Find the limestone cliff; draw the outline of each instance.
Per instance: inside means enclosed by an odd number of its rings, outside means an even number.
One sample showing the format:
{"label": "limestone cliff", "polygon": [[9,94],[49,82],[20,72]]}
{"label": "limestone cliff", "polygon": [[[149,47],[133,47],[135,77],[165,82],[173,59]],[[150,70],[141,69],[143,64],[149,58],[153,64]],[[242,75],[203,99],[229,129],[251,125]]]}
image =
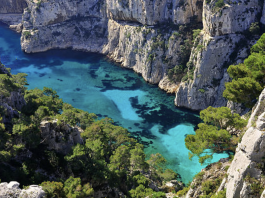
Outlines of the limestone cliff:
{"label": "limestone cliff", "polygon": [[265,124],[265,89],[264,89],[260,96],[257,105],[253,109],[251,117],[248,123],[248,129],[245,133],[243,137],[236,150],[236,153],[229,169],[228,170],[228,176],[227,181],[225,186],[227,190],[226,191],[226,198],[239,198],[248,196],[250,197],[255,195],[253,192],[253,182],[250,183],[249,180],[256,179],[256,184],[262,186],[261,184],[264,183],[264,167],[265,145],[265,138],[264,134]]}
{"label": "limestone cliff", "polygon": [[22,14],[27,6],[27,4],[25,0],[0,0],[0,21],[1,21],[11,26],[12,29],[19,31],[21,30],[22,26],[19,25],[18,30],[16,26],[22,22]]}
{"label": "limestone cliff", "polygon": [[131,0],[107,0],[107,11],[108,17],[115,20],[134,21],[138,22],[144,25],[152,25],[162,23],[166,21],[171,23],[178,24],[186,24],[191,22],[195,20],[201,21],[202,17],[201,12],[202,14],[202,8],[203,0],[191,0],[186,2],[182,0],[171,0],[167,1],[161,0],[154,1],[150,0],[145,1]]}
{"label": "limestone cliff", "polygon": [[[159,84],[160,88],[172,93],[176,92],[175,105],[197,110],[203,109],[209,106],[219,106],[226,105],[227,101],[221,96],[224,89],[224,83],[230,80],[226,70],[229,64],[242,62],[247,57],[249,49],[259,37],[249,37],[247,33],[249,28],[253,22],[264,22],[264,15],[263,2],[258,0],[240,1],[235,0],[231,1],[225,0],[221,3],[216,0],[209,1],[191,0],[187,2],[180,0],[156,1],[116,0],[72,0],[45,0],[35,1],[25,0],[29,7],[23,11],[23,31],[21,39],[22,49],[28,53],[40,52],[55,48],[69,48],[93,52],[98,52],[106,55],[123,66],[142,74],[144,79],[150,83]],[[168,71],[178,65],[185,66],[188,61],[188,78],[181,80],[187,70],[175,80],[167,78]],[[200,28],[204,25],[199,37],[192,44],[192,30]],[[13,12],[3,4],[2,9],[9,13]],[[20,0],[13,0],[14,10]],[[186,42],[190,41],[190,46],[184,51]]]}
{"label": "limestone cliff", "polygon": [[[107,55],[114,60],[121,63],[125,67],[132,68],[143,75],[144,79],[152,83],[159,83],[163,78],[163,82],[160,86],[172,92],[177,88],[172,88],[166,77],[167,70],[180,63],[182,58],[180,55],[180,49],[186,39],[191,36],[192,27],[189,32],[178,36],[171,36],[179,31],[178,25],[190,22],[192,21],[195,25],[201,21],[202,6],[202,2],[191,2],[191,4],[186,4],[182,2],[161,3],[157,2],[141,3],[137,6],[144,6],[145,11],[136,8],[130,15],[128,12],[128,8],[123,5],[127,2],[120,1],[116,2],[118,6],[114,9],[114,2],[96,0],[92,1],[82,0],[68,1],[64,0],[58,1],[46,1],[42,0],[40,3],[28,1],[29,8],[25,10],[23,17],[23,31],[21,39],[22,49],[28,53],[44,51],[54,48],[70,48],[94,52],[99,52]],[[139,3],[132,1],[129,6],[134,7]],[[181,15],[183,19],[173,20],[177,15]],[[156,26],[144,26],[147,25],[156,24]],[[157,13],[156,10],[161,10],[161,13]],[[169,13],[166,17],[164,12]],[[176,87],[175,83],[172,87]],[[150,9],[153,9],[152,14]]]}
{"label": "limestone cliff", "polygon": [[240,2],[235,2],[225,1],[221,8],[216,6],[216,1],[211,1],[210,3],[204,2],[203,11],[203,30],[199,39],[194,45],[190,58],[191,67],[189,68],[194,70],[193,74],[188,82],[182,82],[177,91],[176,95],[175,104],[179,106],[187,107],[196,110],[204,109],[210,106],[218,107],[222,106],[226,106],[227,101],[222,96],[225,82],[230,80],[226,70],[229,65],[233,63],[241,63],[247,55],[247,50],[254,44],[258,37],[247,37],[246,33],[253,22],[259,21],[262,10],[259,1],[252,1]]}
{"label": "limestone cliff", "polygon": [[24,10],[27,6],[26,1],[24,0],[0,0],[0,13],[2,14],[13,13],[22,14]]}

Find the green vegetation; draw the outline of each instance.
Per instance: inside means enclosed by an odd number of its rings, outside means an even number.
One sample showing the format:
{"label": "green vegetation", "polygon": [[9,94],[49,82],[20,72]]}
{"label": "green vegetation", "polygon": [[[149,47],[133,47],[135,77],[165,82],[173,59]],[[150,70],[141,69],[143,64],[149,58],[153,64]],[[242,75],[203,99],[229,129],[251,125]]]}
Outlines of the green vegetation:
{"label": "green vegetation", "polygon": [[82,186],[80,178],[73,178],[71,175],[64,183],[64,184],[60,182],[56,182],[52,181],[53,182],[47,181],[49,182],[44,182],[40,184],[45,192],[46,192],[46,196],[47,198],[51,198],[56,197],[61,198],[65,197],[70,198],[84,198],[89,196],[93,196],[94,191],[90,184],[88,183]]}
{"label": "green vegetation", "polygon": [[[119,191],[124,193],[128,197],[143,197],[152,195],[152,197],[165,197],[165,192],[155,192],[149,188],[150,179],[159,185],[168,180],[174,179],[178,176],[174,171],[165,168],[166,161],[161,154],[152,154],[149,160],[145,161],[146,157],[143,150],[144,146],[131,137],[127,129],[114,125],[112,120],[109,118],[98,120],[96,115],[77,109],[62,101],[54,90],[49,88],[28,90],[23,86],[27,84],[26,74],[11,75],[1,64],[0,72],[1,100],[3,101],[14,91],[24,94],[25,103],[18,116],[11,121],[11,124],[5,125],[2,118],[7,116],[7,111],[3,108],[0,109],[1,114],[0,119],[0,175],[2,182],[15,180],[26,186],[32,184],[41,184],[48,197],[58,197],[81,198],[93,195],[95,189],[104,189],[108,185],[112,188],[116,187]],[[42,144],[43,140],[41,136],[40,124],[43,120],[48,121],[52,121],[57,120],[56,130],[62,133],[60,129],[67,125],[74,127],[79,127],[82,131],[83,144],[76,144],[66,156],[53,150],[48,150],[46,145]],[[150,168],[152,171],[149,179],[142,174],[148,172]],[[66,141],[68,134],[63,134],[65,138],[57,141]],[[22,153],[29,152],[32,157],[27,157]],[[48,176],[52,174],[55,179],[50,180]],[[20,160],[15,159],[20,156]],[[43,170],[40,172],[36,170]]]}
{"label": "green vegetation", "polygon": [[214,195],[215,197],[215,192],[216,192],[220,185],[222,180],[218,178],[219,179],[211,180],[207,180],[201,184],[202,188],[203,196],[200,197],[205,198],[209,198],[207,197],[212,198]]}
{"label": "green vegetation", "polygon": [[127,33],[125,34],[126,38],[130,39],[129,38],[131,37],[131,33]]}
{"label": "green vegetation", "polygon": [[[168,70],[168,77],[171,82],[178,82],[185,81],[189,79],[193,80],[194,67],[192,63],[193,62],[189,62],[188,63],[191,52],[192,45],[193,46],[197,46],[198,44],[198,40],[195,44],[196,39],[199,35],[201,31],[200,29],[191,30],[193,31],[192,37],[191,35],[192,39],[190,38],[184,40],[184,44],[180,45],[180,52],[181,60],[179,65],[177,65],[173,68]],[[181,30],[179,34],[179,32],[174,32],[170,38],[178,37],[182,37],[181,36],[183,33]],[[201,50],[203,46],[201,48],[200,45],[198,49]]]}
{"label": "green vegetation", "polygon": [[200,34],[201,30],[201,29],[197,29],[193,30],[193,41],[192,39],[193,43]]}
{"label": "green vegetation", "polygon": [[249,31],[251,34],[252,35],[256,35],[260,34],[260,31],[259,22],[254,22],[256,23],[251,23],[251,25],[249,29]]}
{"label": "green vegetation", "polygon": [[43,1],[39,0],[38,1],[36,5],[36,9],[39,13],[41,5],[42,2]]}
{"label": "green vegetation", "polygon": [[221,191],[219,191],[215,196],[215,194],[210,197],[213,198],[226,198],[226,189]]}
{"label": "green vegetation", "polygon": [[249,185],[250,183],[250,191],[251,189],[250,195],[254,196],[255,197],[260,197],[265,187],[264,180],[263,183],[261,179],[259,180],[255,179],[255,178],[250,176],[250,174],[247,174],[244,179],[244,181],[248,183]]}
{"label": "green vegetation", "polygon": [[23,34],[27,40],[28,39],[32,36],[31,35],[30,31],[24,31]]}
{"label": "green vegetation", "polygon": [[205,89],[200,89],[198,90],[202,93],[205,93]]}
{"label": "green vegetation", "polygon": [[191,159],[194,155],[199,157],[199,161],[202,165],[207,159],[212,158],[213,153],[221,153],[225,151],[233,151],[235,146],[232,140],[232,137],[226,129],[229,128],[241,129],[245,127],[247,121],[243,119],[236,113],[232,114],[230,109],[226,107],[215,108],[210,106],[206,109],[200,112],[200,116],[204,123],[200,123],[197,130],[195,135],[188,135],[185,139],[185,144],[187,148],[192,152],[189,154]]}
{"label": "green vegetation", "polygon": [[251,53],[249,57],[245,59],[244,63],[237,65],[232,65],[227,69],[228,73],[233,80],[225,84],[226,88],[224,92],[223,91],[223,96],[229,100],[239,103],[243,103],[247,107],[252,107],[255,103],[257,98],[261,92],[265,84],[265,55],[264,51],[265,47],[265,35],[264,33],[257,42],[251,49]]}
{"label": "green vegetation", "polygon": [[180,197],[184,196],[185,195],[186,195],[190,188],[188,187],[184,187],[183,189],[177,192],[177,196]]}
{"label": "green vegetation", "polygon": [[222,8],[225,4],[224,5],[224,0],[217,0],[215,3],[215,8]]}

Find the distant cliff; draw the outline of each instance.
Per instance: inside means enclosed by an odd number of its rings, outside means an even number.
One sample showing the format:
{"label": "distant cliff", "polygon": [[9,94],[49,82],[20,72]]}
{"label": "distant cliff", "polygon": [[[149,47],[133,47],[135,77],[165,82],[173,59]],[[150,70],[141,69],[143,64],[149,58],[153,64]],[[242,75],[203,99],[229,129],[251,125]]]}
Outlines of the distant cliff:
{"label": "distant cliff", "polygon": [[[1,5],[0,9],[1,13],[19,12],[28,3],[28,8],[24,9],[23,20],[23,31],[21,39],[22,49],[28,53],[40,52],[55,48],[70,48],[92,52],[99,52],[106,55],[123,66],[142,74],[143,78],[150,83],[159,84],[160,88],[172,93],[176,93],[175,105],[196,110],[204,109],[210,106],[225,106],[228,101],[221,96],[224,89],[224,83],[230,80],[226,70],[229,64],[242,62],[247,57],[249,48],[255,43],[259,36],[249,35],[250,27],[264,23],[263,1],[254,0],[244,1],[213,0],[209,1],[193,0],[189,1],[175,0],[165,1],[159,0],[155,1],[115,0],[59,0],[21,1],[8,1]],[[195,29],[203,29],[196,36],[192,35]],[[174,71],[176,75],[168,75]]]}
{"label": "distant cliff", "polygon": [[25,0],[0,0],[0,13],[3,14],[14,13],[12,14],[18,13],[16,14],[21,14],[25,11],[24,10],[27,6],[27,4]]}

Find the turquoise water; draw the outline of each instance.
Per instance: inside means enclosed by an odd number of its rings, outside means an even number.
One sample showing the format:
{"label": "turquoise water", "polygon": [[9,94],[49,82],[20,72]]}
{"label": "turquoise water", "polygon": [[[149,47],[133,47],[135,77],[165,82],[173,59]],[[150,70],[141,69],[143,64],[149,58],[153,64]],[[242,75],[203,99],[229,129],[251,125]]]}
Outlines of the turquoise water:
{"label": "turquoise water", "polygon": [[[23,53],[20,48],[20,35],[10,30],[4,25],[0,23],[0,55],[2,63],[11,68],[13,73],[23,72],[28,74],[29,89],[37,88],[50,87],[57,91],[61,98],[66,102],[71,104],[75,107],[90,112],[96,113],[99,118],[108,117],[112,118],[116,124],[120,125],[128,129],[135,138],[145,145],[145,151],[148,156],[153,153],[161,153],[166,159],[168,163],[167,167],[176,171],[180,174],[182,181],[186,183],[192,180],[193,176],[206,166],[200,166],[196,157],[192,161],[188,159],[188,151],[185,146],[184,140],[186,135],[194,133],[194,128],[200,121],[198,117],[195,113],[174,107],[174,95],[169,95],[157,88],[157,86],[148,84],[138,75],[131,70],[125,69],[111,63],[98,54],[80,52],[68,50],[52,50],[44,53],[30,54]],[[213,163],[223,157],[227,157],[227,154],[219,154],[214,156]]]}

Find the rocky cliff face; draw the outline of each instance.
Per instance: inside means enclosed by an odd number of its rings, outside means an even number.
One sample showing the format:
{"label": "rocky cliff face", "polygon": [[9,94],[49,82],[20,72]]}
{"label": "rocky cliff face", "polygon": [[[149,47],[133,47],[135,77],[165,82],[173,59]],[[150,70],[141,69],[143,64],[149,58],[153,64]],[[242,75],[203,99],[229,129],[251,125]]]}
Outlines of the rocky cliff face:
{"label": "rocky cliff face", "polygon": [[[28,1],[29,8],[24,12],[23,21],[23,33],[21,38],[22,48],[27,53],[44,51],[54,48],[70,48],[94,52],[99,52],[107,55],[112,59],[120,63],[125,67],[134,69],[137,73],[141,73],[146,81],[157,84],[162,88],[172,93],[176,92],[176,105],[196,110],[204,109],[210,106],[225,106],[227,102],[222,96],[225,82],[230,80],[226,70],[229,64],[242,62],[247,56],[247,51],[258,38],[245,36],[252,22],[262,21],[262,4],[259,0],[241,1],[225,1],[220,6],[217,1],[203,2],[199,0],[187,2],[181,1],[146,1],[124,0],[96,0],[92,1],[82,0],[66,1],[68,0],[52,1],[41,0],[40,3]],[[178,65],[186,64],[182,49],[186,40],[191,39],[192,29],[199,28],[202,21],[203,29],[200,35],[193,44],[193,49],[190,55],[188,67],[190,72],[188,80],[179,84],[181,78],[172,84],[167,76],[168,70]],[[183,23],[185,27],[183,32]]]}
{"label": "rocky cliff face", "polygon": [[264,168],[265,146],[265,137],[264,133],[265,125],[265,91],[264,89],[259,98],[259,100],[253,111],[247,127],[249,128],[245,133],[243,137],[236,150],[236,153],[229,169],[228,170],[228,176],[227,181],[225,186],[227,190],[226,193],[226,197],[228,198],[255,197],[255,193],[253,193],[253,182],[250,183],[249,180],[256,179],[255,183],[258,185],[264,183]]}
{"label": "rocky cliff face", "polygon": [[40,126],[41,132],[42,143],[47,145],[47,149],[51,150],[55,150],[56,152],[61,153],[65,155],[69,153],[74,145],[83,143],[83,141],[80,135],[81,129],[74,127],[72,127],[67,124],[57,124],[57,121],[43,121]]}
{"label": "rocky cliff face", "polygon": [[108,17],[115,20],[134,21],[138,22],[144,25],[153,25],[166,22],[165,21],[176,24],[185,24],[189,23],[194,20],[201,21],[202,17],[201,12],[202,14],[202,10],[203,0],[191,0],[186,2],[182,0],[171,0],[167,1],[161,0],[154,1],[150,0],[145,1],[131,0],[107,0],[107,11]]}
{"label": "rocky cliff face", "polygon": [[8,14],[13,13],[13,14],[17,13],[18,14],[22,14],[24,10],[27,6],[27,4],[25,0],[0,0],[0,13],[3,14]]}
{"label": "rocky cliff face", "polygon": [[[47,0],[35,1],[25,0],[29,7],[23,11],[23,31],[21,39],[22,49],[28,53],[40,52],[55,48],[72,48],[78,50],[103,53],[115,61],[121,63],[123,67],[131,68],[135,71],[142,74],[144,79],[151,83],[159,84],[159,87],[172,93],[176,92],[175,105],[196,110],[204,109],[209,106],[225,106],[227,102],[222,96],[225,82],[230,80],[226,70],[229,64],[241,62],[248,55],[247,51],[259,37],[249,37],[246,33],[253,22],[263,22],[265,12],[263,8],[263,2],[258,0],[240,1],[235,0],[222,2],[214,0],[210,1],[192,0],[187,2],[180,0],[157,1],[117,0],[95,0],[91,1],[85,0]],[[184,65],[188,62],[188,78],[180,84],[181,78],[174,81],[168,79],[168,70],[178,65]],[[192,30],[203,26],[203,31],[193,44],[191,54],[188,48],[189,62],[187,57],[183,57],[185,42],[192,39]],[[13,0],[14,10],[20,1]],[[2,10],[11,13],[3,3]]]}
{"label": "rocky cliff face", "polygon": [[253,22],[259,21],[262,10],[259,1],[254,0],[254,1],[241,2],[233,1],[235,2],[225,1],[223,6],[221,7],[216,6],[216,1],[211,1],[210,3],[204,2],[203,11],[203,29],[197,45],[195,43],[190,58],[191,66],[194,70],[193,75],[188,82],[181,83],[176,94],[175,105],[186,107],[196,110],[204,109],[210,106],[218,107],[222,106],[226,106],[227,101],[222,96],[225,82],[230,80],[226,70],[229,65],[233,63],[237,64],[243,61],[246,56],[247,58],[247,51],[255,42],[258,38],[253,37],[251,38],[247,37],[246,33]]}
{"label": "rocky cliff face", "polygon": [[[0,107],[4,109],[5,113],[3,115],[3,122],[8,129],[11,129],[12,127],[12,119],[14,118],[18,118],[19,116],[19,112],[17,111],[21,111],[23,106],[26,104],[24,97],[21,92],[21,90],[17,90],[19,91],[12,91],[8,97],[0,96]],[[0,60],[0,74],[5,74],[10,75],[10,74],[2,64]]]}
{"label": "rocky cliff face", "polygon": [[[228,159],[221,159],[219,162],[212,164],[201,170],[201,172],[195,176],[195,178],[190,185],[190,188],[187,193],[185,197],[186,198],[190,198],[201,197],[203,196],[205,191],[204,188],[206,183],[209,182],[215,185],[219,185],[220,183],[220,186],[218,190],[222,190],[226,180],[226,172],[231,163]],[[211,191],[214,192],[215,188],[212,188]]]}
{"label": "rocky cliff face", "polygon": [[[180,63],[180,49],[186,39],[191,36],[191,33],[181,35],[176,37],[172,36],[174,32],[177,33],[178,25],[192,21],[196,24],[201,21],[202,6],[202,2],[191,2],[191,4],[186,4],[183,2],[170,2],[166,3],[160,2],[141,2],[132,1],[128,2],[122,1],[102,1],[98,0],[92,1],[82,0],[68,1],[64,0],[58,1],[46,1],[42,0],[39,4],[35,2],[28,1],[29,8],[25,10],[23,18],[23,31],[21,39],[22,49],[28,53],[44,51],[54,48],[70,48],[94,52],[99,52],[107,55],[114,60],[121,63],[125,67],[132,68],[143,75],[144,79],[152,83],[158,83],[163,79],[161,86],[170,91],[175,91],[175,88],[172,89],[168,80],[165,80],[168,68],[171,68]],[[181,15],[183,19],[173,20],[177,15]],[[130,7],[135,7],[134,11],[129,12]],[[157,26],[144,26],[153,24]],[[157,10],[162,11],[157,14]],[[174,83],[173,87],[177,87]]]}
{"label": "rocky cliff face", "polygon": [[0,21],[12,26],[10,27],[15,30],[20,31],[22,27],[20,24],[18,28],[16,26],[22,22],[22,14],[27,6],[27,4],[25,0],[0,0]]}

